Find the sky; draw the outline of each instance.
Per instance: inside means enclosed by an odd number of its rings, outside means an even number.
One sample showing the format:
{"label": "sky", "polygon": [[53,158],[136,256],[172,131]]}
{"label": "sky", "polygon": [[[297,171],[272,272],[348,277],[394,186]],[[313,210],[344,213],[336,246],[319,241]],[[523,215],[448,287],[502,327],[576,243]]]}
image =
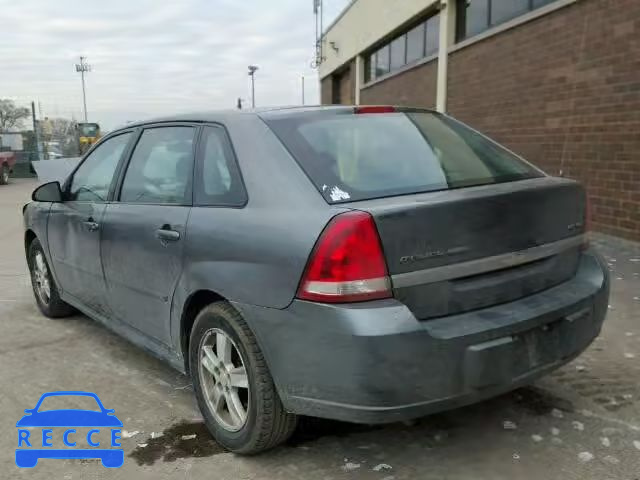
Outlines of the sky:
{"label": "sky", "polygon": [[[33,100],[42,116],[82,119],[82,98],[81,79],[74,66],[80,55],[86,56],[93,70],[86,75],[87,106],[89,121],[99,121],[106,130],[124,122],[161,115],[190,111],[235,108],[238,96],[250,104],[251,92],[247,66],[253,63],[259,67],[255,77],[257,106],[301,104],[301,76],[305,76],[306,104],[319,103],[318,73],[310,65],[314,58],[315,26],[312,0],[83,0],[0,0],[0,98],[9,98],[26,107]],[[348,4],[350,0],[324,0],[326,26]]]}

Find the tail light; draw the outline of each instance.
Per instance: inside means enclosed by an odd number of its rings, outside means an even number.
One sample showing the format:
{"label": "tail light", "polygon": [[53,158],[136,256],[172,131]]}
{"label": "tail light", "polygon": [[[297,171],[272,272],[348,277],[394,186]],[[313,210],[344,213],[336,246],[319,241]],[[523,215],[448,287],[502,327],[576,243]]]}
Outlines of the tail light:
{"label": "tail light", "polygon": [[378,233],[374,221],[370,214],[358,211],[339,214],[331,220],[319,238],[309,259],[297,293],[298,298],[311,301],[330,303],[354,302],[391,297],[390,281]]}

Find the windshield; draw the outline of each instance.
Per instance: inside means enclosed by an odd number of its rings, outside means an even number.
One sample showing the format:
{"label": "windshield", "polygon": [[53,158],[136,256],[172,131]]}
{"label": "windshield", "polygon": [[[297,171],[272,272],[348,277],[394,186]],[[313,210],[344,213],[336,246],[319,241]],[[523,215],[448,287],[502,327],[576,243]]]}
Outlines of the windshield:
{"label": "windshield", "polygon": [[72,409],[98,411],[102,410],[94,397],[86,395],[54,395],[45,397],[38,408],[38,412],[57,410]]}
{"label": "windshield", "polygon": [[95,137],[98,134],[99,128],[98,124],[94,123],[89,123],[85,124],[79,124],[79,129],[81,136],[91,137]]}
{"label": "windshield", "polygon": [[296,116],[278,119],[268,119],[267,123],[280,138],[318,189],[329,203],[334,203],[506,182],[541,176],[540,172],[510,152],[466,126],[445,116],[429,112],[409,113],[398,113],[384,114],[327,114],[312,116]]}

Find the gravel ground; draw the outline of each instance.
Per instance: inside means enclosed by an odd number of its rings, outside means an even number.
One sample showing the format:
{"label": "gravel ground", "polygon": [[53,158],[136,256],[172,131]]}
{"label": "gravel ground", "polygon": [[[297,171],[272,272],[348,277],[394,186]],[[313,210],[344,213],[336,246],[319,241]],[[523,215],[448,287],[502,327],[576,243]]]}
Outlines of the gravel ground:
{"label": "gravel ground", "polygon": [[[121,478],[310,479],[368,478],[381,480],[422,478],[486,480],[514,479],[575,480],[640,479],[640,245],[595,234],[594,242],[607,258],[612,274],[612,295],[608,318],[601,336],[579,359],[533,385],[480,404],[421,419],[415,423],[372,427],[308,419],[288,444],[258,457],[242,458],[224,451],[212,441],[202,424],[188,379],[84,316],[52,321],[40,315],[33,300],[24,259],[21,208],[36,183],[31,180],[16,180],[0,189],[0,416],[0,441],[2,478]],[[124,424],[125,463],[121,469],[107,470],[97,461],[41,460],[35,469],[18,469],[13,461],[17,438],[15,423],[27,408],[32,408],[42,392],[61,389],[95,391],[108,408],[113,408]]]}

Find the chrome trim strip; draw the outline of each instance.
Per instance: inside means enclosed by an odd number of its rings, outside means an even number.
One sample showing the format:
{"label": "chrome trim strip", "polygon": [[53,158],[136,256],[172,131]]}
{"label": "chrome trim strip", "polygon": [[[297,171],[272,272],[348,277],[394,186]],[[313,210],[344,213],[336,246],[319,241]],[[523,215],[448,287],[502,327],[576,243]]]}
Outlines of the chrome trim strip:
{"label": "chrome trim strip", "polygon": [[565,250],[582,245],[585,240],[585,234],[572,237],[519,251],[438,267],[399,274],[391,275],[393,288],[400,288],[460,278],[511,267],[531,262],[555,255]]}

